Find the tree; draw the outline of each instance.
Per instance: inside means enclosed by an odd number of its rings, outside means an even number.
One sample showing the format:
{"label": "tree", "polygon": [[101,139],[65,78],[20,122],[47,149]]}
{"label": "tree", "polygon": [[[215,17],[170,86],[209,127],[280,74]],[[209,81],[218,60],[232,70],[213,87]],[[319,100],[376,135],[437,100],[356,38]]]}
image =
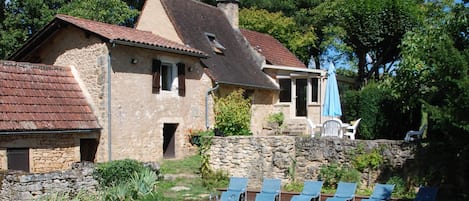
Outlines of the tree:
{"label": "tree", "polygon": [[306,30],[302,30],[301,27],[298,27],[293,18],[284,16],[281,12],[271,13],[266,10],[259,10],[251,8],[252,9],[242,9],[240,12],[240,17],[239,22],[241,27],[247,29],[269,34],[278,40],[283,44],[295,54],[303,61],[308,61],[309,57],[308,52],[308,48],[314,45],[315,37],[313,29]]}
{"label": "tree", "polygon": [[[327,35],[331,36],[329,40],[324,41],[329,44],[337,43],[347,45],[338,49],[349,53],[351,58],[355,58],[358,62],[358,78],[360,82],[364,81],[373,77],[376,79],[380,79],[380,72],[389,73],[394,65],[399,58],[400,51],[398,47],[405,33],[410,30],[418,24],[419,14],[419,3],[415,0],[411,1],[407,0],[334,0],[336,1],[326,2],[317,7],[313,13],[319,14],[316,21],[321,22],[323,31]],[[373,62],[367,62],[367,54],[372,58]],[[326,20],[328,24],[322,24]]]}
{"label": "tree", "polygon": [[67,0],[11,0],[5,4],[4,16],[1,27],[0,34],[0,58],[5,58],[24,43],[30,36],[39,30],[52,19],[56,9],[57,9],[67,2]]}
{"label": "tree", "polygon": [[[25,42],[31,36],[52,20],[57,11],[60,13],[114,24],[133,25],[135,17],[138,15],[138,11],[130,7],[121,0],[84,0],[80,1],[62,0],[10,0],[3,6],[6,8],[1,10],[0,15],[5,16],[1,18],[0,27],[0,58],[5,59]],[[131,5],[141,8],[142,0],[125,0]]]}
{"label": "tree", "polygon": [[422,177],[431,180],[436,184],[444,183],[439,186],[455,186],[451,189],[442,189],[438,192],[449,194],[444,196],[448,200],[465,200],[454,196],[468,194],[469,182],[460,175],[465,175],[469,166],[469,118],[467,114],[469,110],[469,41],[467,25],[469,21],[467,17],[469,13],[469,8],[462,5],[449,5],[439,1],[426,3],[425,8],[427,17],[422,26],[405,35],[402,45],[402,61],[396,74],[393,85],[401,100],[407,100],[405,110],[411,110],[422,104],[428,112],[428,144],[420,151],[426,154],[419,159],[425,168],[419,170]]}
{"label": "tree", "polygon": [[62,7],[59,11],[59,13],[66,14],[78,17],[89,19],[96,21],[103,22],[111,24],[118,24],[125,25],[129,19],[133,19],[138,15],[138,11],[129,7],[126,3],[120,0],[82,0],[78,1],[74,1]]}
{"label": "tree", "polygon": [[403,50],[402,54],[403,58],[395,80],[395,87],[399,93],[401,98],[411,100],[407,108],[414,108],[415,104],[419,104],[423,103],[431,113],[430,117],[446,135],[448,132],[469,133],[469,119],[464,111],[469,111],[469,78],[468,74],[469,66],[469,40],[467,26],[469,21],[467,17],[469,13],[469,8],[457,5],[450,11],[443,11],[446,6],[430,3],[427,7],[430,7],[428,16],[430,16],[421,28],[407,34],[402,44]]}

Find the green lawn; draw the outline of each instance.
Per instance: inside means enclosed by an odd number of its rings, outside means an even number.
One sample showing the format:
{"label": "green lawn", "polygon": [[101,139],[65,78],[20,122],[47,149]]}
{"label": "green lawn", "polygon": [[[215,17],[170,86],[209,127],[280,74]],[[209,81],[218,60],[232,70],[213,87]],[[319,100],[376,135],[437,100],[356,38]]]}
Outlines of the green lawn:
{"label": "green lawn", "polygon": [[[195,155],[179,160],[165,160],[161,163],[161,167],[160,171],[162,176],[170,174],[173,179],[169,180],[168,179],[164,180],[162,179],[158,181],[157,187],[157,191],[162,193],[164,197],[170,200],[202,200],[207,199],[210,194],[215,192],[208,189],[204,187],[202,179],[199,170],[200,165],[201,167],[201,159],[199,155]],[[184,187],[189,189],[185,190],[176,191],[171,188],[176,187]]]}

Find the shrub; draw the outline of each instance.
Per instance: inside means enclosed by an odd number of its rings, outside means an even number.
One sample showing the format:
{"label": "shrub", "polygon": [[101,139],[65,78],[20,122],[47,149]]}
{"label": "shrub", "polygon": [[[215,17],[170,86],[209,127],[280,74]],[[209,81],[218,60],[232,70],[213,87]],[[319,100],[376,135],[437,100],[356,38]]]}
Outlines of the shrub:
{"label": "shrub", "polygon": [[135,173],[141,173],[145,168],[142,163],[138,162],[139,161],[128,159],[123,160],[119,160],[98,164],[93,174],[94,177],[98,182],[101,187],[108,187],[117,185],[121,183],[125,183],[129,181]]}
{"label": "shrub", "polygon": [[232,92],[228,96],[216,98],[215,107],[215,127],[225,135],[229,136],[232,135],[251,135],[250,128],[251,108],[250,99],[245,99],[243,96],[244,90],[240,89]]}
{"label": "shrub", "polygon": [[409,195],[409,193],[406,187],[406,183],[404,179],[401,177],[397,176],[393,176],[388,179],[387,184],[394,184],[395,186],[393,193],[393,197],[398,197],[403,198],[413,196],[414,192],[412,195]]}
{"label": "shrub", "polygon": [[286,191],[297,192],[301,192],[304,186],[304,183],[298,182],[294,181],[296,182],[291,182],[286,184],[284,187],[284,188]]}
{"label": "shrub", "polygon": [[105,200],[114,201],[114,200],[118,201],[123,200],[140,200],[144,198],[147,199],[150,197],[158,196],[154,188],[157,180],[157,175],[152,171],[146,168],[139,172],[134,172],[133,174],[127,182],[122,182],[116,185],[106,188],[104,192],[104,196]]}
{"label": "shrub", "polygon": [[277,126],[282,126],[284,121],[284,116],[283,112],[280,112],[276,113],[272,113],[267,117],[267,121],[270,123],[276,123],[279,125]]}
{"label": "shrub", "polygon": [[222,170],[219,170],[215,171],[210,171],[209,173],[204,175],[203,180],[203,185],[208,189],[215,189],[215,188],[228,186],[229,182],[229,174],[226,172]]}
{"label": "shrub", "polygon": [[339,164],[335,163],[329,163],[331,164],[323,165],[321,166],[319,176],[320,180],[324,181],[324,186],[332,188],[336,187],[335,186],[338,182],[339,181],[342,174],[342,169]]}
{"label": "shrub", "polygon": [[420,115],[403,109],[402,100],[396,99],[394,93],[386,83],[370,83],[358,91],[347,91],[342,98],[344,109],[344,120],[346,122],[362,118],[362,120],[358,128],[360,139],[376,139],[380,138],[391,139],[401,139],[408,128],[417,123],[417,128],[421,121],[416,122],[416,119],[420,119]]}
{"label": "shrub", "polygon": [[342,174],[340,178],[340,181],[347,182],[353,182],[359,184],[361,179],[361,173],[357,170],[353,168],[348,167],[344,167],[342,171]]}
{"label": "shrub", "polygon": [[329,163],[331,164],[323,165],[321,166],[319,176],[320,180],[324,181],[324,186],[330,188],[335,188],[335,187],[339,181],[348,182],[354,182],[359,183],[360,181],[361,175],[359,171],[353,168],[348,167],[346,166],[342,166],[336,163]]}

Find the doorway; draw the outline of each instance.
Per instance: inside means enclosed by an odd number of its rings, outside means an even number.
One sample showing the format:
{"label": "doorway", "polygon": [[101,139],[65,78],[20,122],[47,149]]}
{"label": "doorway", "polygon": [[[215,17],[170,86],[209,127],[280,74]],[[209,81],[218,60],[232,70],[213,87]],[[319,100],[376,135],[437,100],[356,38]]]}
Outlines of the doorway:
{"label": "doorway", "polygon": [[170,124],[165,123],[163,129],[163,158],[167,159],[170,158],[175,158],[175,135],[177,128],[178,124]]}
{"label": "doorway", "polygon": [[307,115],[307,89],[308,83],[307,79],[296,79],[296,116],[299,117],[306,117]]}
{"label": "doorway", "polygon": [[95,139],[80,139],[80,161],[87,161],[94,162],[95,160],[95,156],[97,151],[98,145],[98,141]]}

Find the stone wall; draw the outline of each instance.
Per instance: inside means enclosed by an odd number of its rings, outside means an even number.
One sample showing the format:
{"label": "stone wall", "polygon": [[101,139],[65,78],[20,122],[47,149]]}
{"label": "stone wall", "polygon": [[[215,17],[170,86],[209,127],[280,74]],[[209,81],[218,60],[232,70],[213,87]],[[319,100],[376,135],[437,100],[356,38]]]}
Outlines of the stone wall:
{"label": "stone wall", "polygon": [[[228,171],[231,176],[240,176],[249,178],[249,188],[259,188],[264,177],[271,178],[281,178],[283,185],[291,181],[291,175],[288,173],[290,168],[294,168],[297,181],[310,180],[317,180],[321,165],[336,162],[344,164],[350,164],[350,151],[355,150],[359,145],[368,150],[377,147],[384,147],[383,155],[389,167],[395,170],[399,170],[403,171],[407,166],[412,165],[413,153],[414,147],[401,141],[381,140],[351,140],[331,138],[317,138],[290,136],[244,137],[246,136],[238,136],[234,137],[216,137],[212,140],[212,144],[209,151],[210,157],[210,165],[213,169]],[[389,169],[377,171],[372,177],[372,183],[376,182],[379,174],[390,174]],[[366,174],[361,177],[366,179]]]}
{"label": "stone wall", "polygon": [[66,193],[75,194],[79,191],[90,191],[92,192],[96,190],[97,182],[92,175],[94,168],[94,163],[77,163],[73,165],[71,170],[53,172],[49,173],[35,174],[26,174],[22,172],[11,172],[3,173],[0,178],[3,178],[0,188],[0,200],[35,200],[44,195],[56,193]]}
{"label": "stone wall", "polygon": [[4,135],[0,136],[0,170],[4,170],[8,169],[7,148],[29,148],[29,160],[30,172],[34,172],[36,173],[67,169],[74,163],[80,160],[80,139],[83,138],[87,139],[92,138],[96,138],[98,134],[96,133],[82,134],[76,133],[78,134],[67,133],[69,134],[42,134],[34,135],[30,134],[22,135]]}

